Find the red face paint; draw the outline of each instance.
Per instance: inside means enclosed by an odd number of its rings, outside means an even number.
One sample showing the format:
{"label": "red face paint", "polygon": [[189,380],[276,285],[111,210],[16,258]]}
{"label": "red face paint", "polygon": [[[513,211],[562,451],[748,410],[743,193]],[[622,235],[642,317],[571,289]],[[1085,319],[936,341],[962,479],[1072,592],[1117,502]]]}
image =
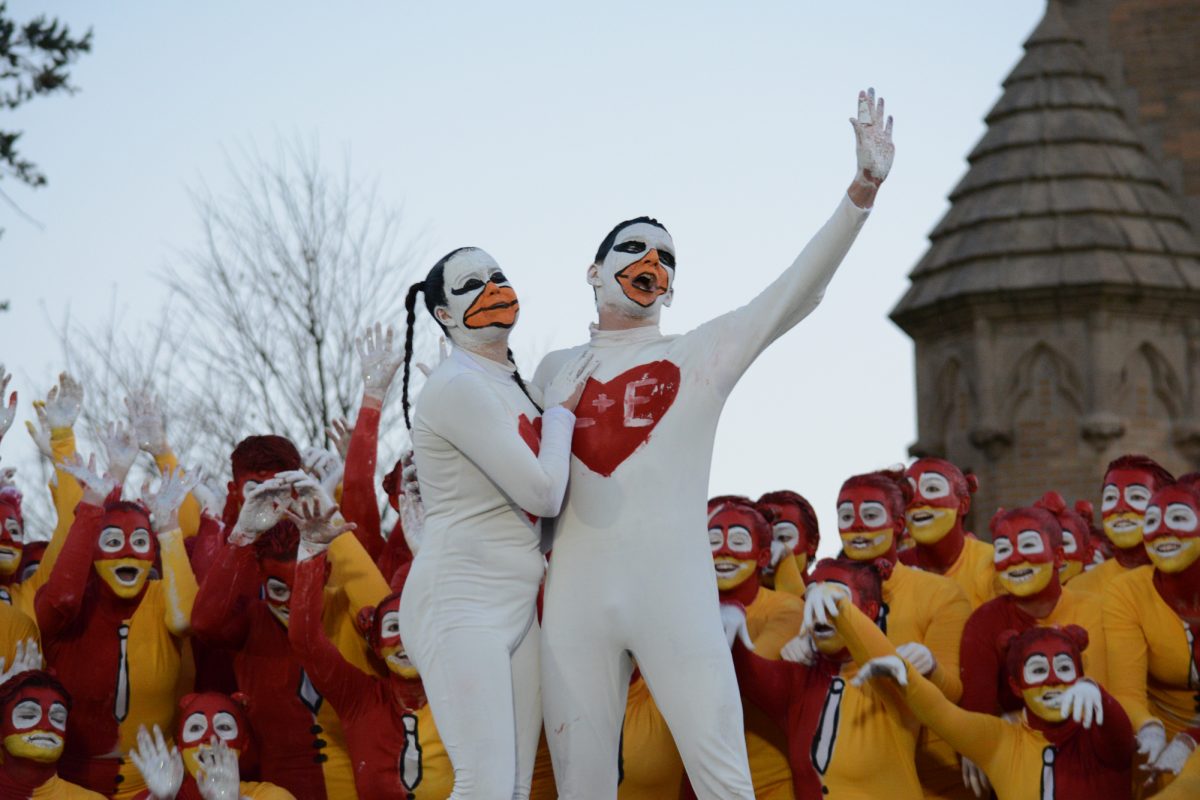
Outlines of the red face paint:
{"label": "red face paint", "polygon": [[1172,574],[1182,572],[1192,566],[1200,556],[1200,501],[1196,491],[1183,485],[1176,484],[1165,487],[1154,494],[1146,510],[1144,520],[1144,545],[1151,559],[1160,572]]}
{"label": "red face paint", "polygon": [[0,709],[0,738],[9,756],[44,763],[56,762],[62,754],[68,714],[66,700],[60,692],[48,686],[29,686],[20,690]]}
{"label": "red face paint", "polygon": [[992,528],[995,568],[999,582],[1009,594],[1018,597],[1029,597],[1040,593],[1052,582],[1057,582],[1057,570],[1061,560],[1061,545],[1055,531],[1049,530],[1048,525],[1058,526],[1057,520],[1048,512],[1037,514],[1018,511],[999,515]]}
{"label": "red face paint", "polygon": [[114,594],[123,599],[130,599],[139,595],[144,587],[158,552],[157,540],[151,529],[149,518],[144,512],[127,508],[117,508],[105,512],[101,520],[100,531],[94,551],[94,570]]}
{"label": "red face paint", "polygon": [[719,591],[727,591],[740,585],[756,574],[758,569],[770,561],[770,533],[763,518],[752,509],[726,502],[714,509],[709,521],[709,535]]}
{"label": "red face paint", "polygon": [[1143,534],[1143,517],[1151,496],[1157,485],[1157,477],[1146,469],[1122,469],[1110,470],[1105,476],[1102,491],[1102,516],[1105,533],[1117,548],[1127,549],[1141,545]]}
{"label": "red face paint", "polygon": [[856,485],[843,488],[839,494],[837,503],[839,532],[846,556],[854,560],[872,560],[887,554],[892,550],[898,530],[903,527],[903,519],[895,520],[889,508],[889,499],[886,492],[873,486]]}
{"label": "red face paint", "polygon": [[267,558],[260,561],[260,574],[263,581],[264,595],[270,611],[286,628],[288,624],[290,611],[290,601],[295,572],[295,560],[285,561]]}
{"label": "red face paint", "polygon": [[213,745],[222,739],[229,748],[240,754],[246,751],[250,741],[249,729],[241,707],[231,698],[221,693],[210,692],[185,696],[180,703],[176,741],[188,770],[194,776],[199,766],[198,756],[200,745]]}
{"label": "red face paint", "polygon": [[768,502],[760,504],[772,513],[775,520],[773,524],[775,539],[788,542],[791,552],[798,555],[811,552],[812,532],[796,506],[789,503],[772,503]]}

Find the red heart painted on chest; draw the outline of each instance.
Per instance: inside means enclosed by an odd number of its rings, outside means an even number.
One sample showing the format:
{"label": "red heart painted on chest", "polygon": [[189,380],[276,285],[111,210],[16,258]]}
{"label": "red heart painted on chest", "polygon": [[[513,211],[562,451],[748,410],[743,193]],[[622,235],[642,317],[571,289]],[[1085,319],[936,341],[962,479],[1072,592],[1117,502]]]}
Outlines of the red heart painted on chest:
{"label": "red heart painted on chest", "polygon": [[[531,422],[525,414],[521,414],[518,419],[518,433],[535,455],[540,455],[540,440],[542,429],[542,417],[538,417]],[[526,517],[535,525],[539,518],[526,512]]]}
{"label": "red heart painted on chest", "polygon": [[634,367],[604,383],[589,377],[576,411],[576,424],[572,449],[573,454],[591,470],[605,477],[610,476],[621,463],[647,442],[654,429],[672,405],[678,393],[680,382],[680,369],[670,361],[662,360]]}

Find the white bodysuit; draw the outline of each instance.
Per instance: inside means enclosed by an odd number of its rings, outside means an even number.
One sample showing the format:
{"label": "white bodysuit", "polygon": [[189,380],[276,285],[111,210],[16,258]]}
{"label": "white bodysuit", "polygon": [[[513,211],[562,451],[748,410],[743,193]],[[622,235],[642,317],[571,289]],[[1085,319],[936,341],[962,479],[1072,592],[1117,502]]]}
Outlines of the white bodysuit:
{"label": "white bodysuit", "polygon": [[617,796],[618,745],[633,655],[672,733],[697,796],[714,800],[753,800],[742,730],[742,709],[730,653],[721,625],[706,522],[706,497],[716,425],[724,403],[740,376],[764,349],[813,310],[868,214],[846,198],[789,269],[749,304],[719,317],[684,335],[663,336],[656,326],[617,331],[592,330],[590,344],[549,354],[539,367],[533,383],[545,386],[567,362],[587,347],[600,361],[577,406],[570,489],[556,524],[543,610],[542,689],[546,731],[561,800],[592,800]]}
{"label": "white bodysuit", "polygon": [[512,369],[457,348],[430,376],[417,402],[412,433],[421,494],[427,510],[422,543],[402,594],[401,639],[422,677],[431,708],[455,772],[453,798],[527,798],[541,725],[536,598],[546,564],[540,549],[540,522],[529,516],[551,516],[558,513],[567,482],[574,415],[560,406],[541,414],[515,383]]}

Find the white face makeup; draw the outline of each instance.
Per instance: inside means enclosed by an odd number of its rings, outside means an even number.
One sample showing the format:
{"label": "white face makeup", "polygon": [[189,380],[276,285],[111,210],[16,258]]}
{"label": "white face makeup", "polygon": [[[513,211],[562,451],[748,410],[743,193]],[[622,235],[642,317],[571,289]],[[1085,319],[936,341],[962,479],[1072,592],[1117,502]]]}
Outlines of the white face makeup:
{"label": "white face makeup", "polygon": [[624,315],[641,319],[657,319],[663,306],[669,306],[672,300],[675,274],[675,250],[672,238],[663,228],[647,223],[636,223],[621,229],[601,263],[590,266],[587,281],[595,288],[597,307],[616,311]]}
{"label": "white face makeup", "polygon": [[797,526],[788,521],[776,522],[773,528],[773,539],[782,543],[786,546],[789,551],[794,551],[799,541],[799,532]]}
{"label": "white face makeup", "polygon": [[[1126,504],[1136,511],[1145,511],[1152,494],[1149,488],[1140,484],[1131,484],[1125,487],[1124,497]],[[1108,484],[1103,488],[1101,511],[1106,512],[1111,511],[1116,508],[1121,498],[1121,490],[1114,484]]]}
{"label": "white face makeup", "polygon": [[[102,530],[99,539],[99,547],[102,552],[110,554],[120,552],[124,547],[126,538],[125,533],[120,527],[111,526]],[[151,549],[151,541],[149,532],[145,529],[137,528],[129,536],[130,548],[137,554],[148,554]]]}
{"label": "white face makeup", "polygon": [[1065,683],[1072,683],[1077,679],[1077,674],[1074,660],[1071,656],[1061,653],[1054,656],[1053,664],[1055,675],[1058,679]]}
{"label": "white face makeup", "polygon": [[948,479],[940,473],[934,472],[926,472],[921,474],[918,487],[919,492],[925,499],[938,499],[950,495],[950,484]]}
{"label": "white face makeup", "polygon": [[20,523],[15,519],[11,518],[5,521],[5,529],[14,543],[21,543],[23,540],[23,532]]}
{"label": "white face makeup", "polygon": [[15,730],[28,730],[37,725],[42,720],[42,711],[40,703],[35,700],[26,700],[14,706],[11,716],[11,724]]}
{"label": "white face makeup", "polygon": [[277,603],[287,603],[290,599],[291,591],[287,584],[275,578],[271,577],[266,580],[266,592],[269,599]]}
{"label": "white face makeup", "polygon": [[1064,528],[1062,533],[1063,543],[1063,552],[1067,555],[1074,555],[1077,551],[1077,543],[1074,534]]}
{"label": "white face makeup", "polygon": [[185,722],[182,729],[182,739],[185,744],[188,744],[200,741],[206,735],[208,728],[208,720],[206,715],[201,712],[196,712],[189,716]]}
{"label": "white face makeup", "polygon": [[380,634],[381,638],[400,637],[399,610],[386,612],[381,621]]}
{"label": "white face makeup", "polygon": [[1045,544],[1039,531],[1032,530],[1024,530],[1019,533],[1017,539],[1017,550],[1020,554],[1028,556],[1040,554],[1045,552]]}
{"label": "white face makeup", "polygon": [[504,273],[492,257],[482,250],[470,248],[455,255],[445,263],[443,272],[446,305],[436,309],[436,317],[448,330],[450,337],[456,344],[470,349],[472,345],[485,344],[506,340],[519,315],[519,303],[515,292]]}
{"label": "white face makeup", "polygon": [[237,722],[234,716],[228,712],[218,712],[213,717],[213,726],[214,730],[220,738],[226,741],[231,741],[237,738],[238,734],[238,727]]}

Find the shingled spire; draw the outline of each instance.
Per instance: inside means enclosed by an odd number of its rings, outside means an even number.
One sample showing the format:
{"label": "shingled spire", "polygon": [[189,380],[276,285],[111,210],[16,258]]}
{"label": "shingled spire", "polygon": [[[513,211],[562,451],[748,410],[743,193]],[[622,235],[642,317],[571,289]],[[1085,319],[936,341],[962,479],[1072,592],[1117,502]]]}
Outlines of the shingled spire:
{"label": "shingled spire", "polygon": [[1054,0],[1050,0],[1044,17],[1025,43],[1025,55],[1003,83],[1004,93],[986,117],[988,130],[968,156],[969,170],[950,195],[951,207],[930,235],[930,247],[910,274],[911,286],[890,315],[916,342],[919,436],[912,452],[942,455],[981,474],[984,486],[975,506],[988,515],[999,505],[1028,504],[1049,487],[1093,500],[1106,459],[1125,450],[1148,452],[1178,470],[1200,464],[1200,317],[1200,244],[1157,162],[1123,112],[1115,92]]}

